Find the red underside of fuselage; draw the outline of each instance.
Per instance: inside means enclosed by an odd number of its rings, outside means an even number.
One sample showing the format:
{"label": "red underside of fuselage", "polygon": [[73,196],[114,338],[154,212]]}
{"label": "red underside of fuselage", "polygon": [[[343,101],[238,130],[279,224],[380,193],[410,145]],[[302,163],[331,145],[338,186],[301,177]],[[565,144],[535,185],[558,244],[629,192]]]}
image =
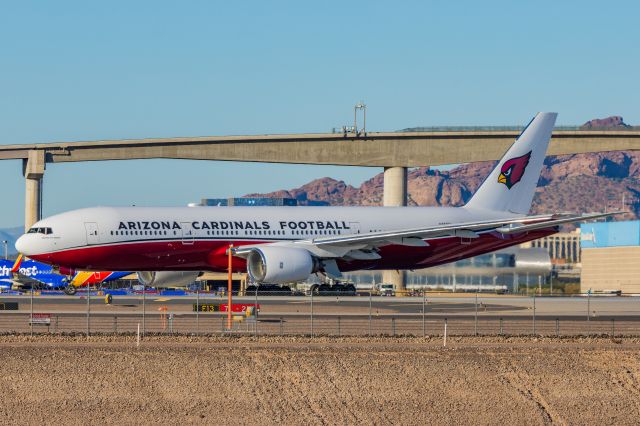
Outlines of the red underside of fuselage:
{"label": "red underside of fuselage", "polygon": [[[198,240],[186,243],[179,241],[149,241],[90,246],[52,253],[30,256],[35,260],[50,264],[79,270],[120,271],[169,271],[190,270],[222,272],[227,270],[228,261],[226,251],[231,243],[235,246],[262,244],[266,241],[240,241]],[[469,240],[454,237],[429,240],[429,247],[414,247],[398,245],[389,245],[380,248],[381,259],[369,260],[339,261],[338,265],[341,271],[384,269],[420,269],[438,265],[486,253],[550,235],[558,231],[555,229],[547,229],[515,235],[504,235],[496,232],[481,234],[479,238]],[[245,261],[240,258],[233,258],[233,267],[234,271],[246,271]]]}

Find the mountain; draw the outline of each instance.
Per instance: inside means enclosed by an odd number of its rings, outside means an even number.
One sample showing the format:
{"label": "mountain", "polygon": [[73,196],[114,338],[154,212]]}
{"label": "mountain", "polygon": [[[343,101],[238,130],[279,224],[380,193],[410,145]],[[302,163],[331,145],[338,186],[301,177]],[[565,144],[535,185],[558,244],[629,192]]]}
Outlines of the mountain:
{"label": "mountain", "polygon": [[594,119],[587,122],[580,126],[581,129],[599,129],[605,128],[609,129],[616,128],[625,128],[632,127],[626,124],[621,116],[611,116],[603,119]]}
{"label": "mountain", "polygon": [[[637,219],[640,215],[640,152],[628,151],[568,155],[546,158],[530,213],[569,212],[587,212],[622,209],[623,197],[626,209],[631,211],[624,219]],[[425,167],[413,169],[408,174],[408,204],[426,206],[459,206],[467,201],[494,167],[497,162],[479,162],[459,166],[445,172]],[[381,172],[358,187],[327,177],[314,180],[298,188],[278,191],[266,194],[251,194],[250,196],[292,197],[298,199],[299,204],[354,205],[382,205],[383,185],[383,176]],[[614,116],[584,123],[592,128],[617,126],[627,127],[622,118]]]}
{"label": "mountain", "polygon": [[20,236],[24,233],[24,229],[23,225],[18,227],[0,229],[0,256],[4,257],[4,244],[2,244],[2,241],[8,241],[7,247],[9,255],[16,254],[15,246],[15,242],[19,236]]}

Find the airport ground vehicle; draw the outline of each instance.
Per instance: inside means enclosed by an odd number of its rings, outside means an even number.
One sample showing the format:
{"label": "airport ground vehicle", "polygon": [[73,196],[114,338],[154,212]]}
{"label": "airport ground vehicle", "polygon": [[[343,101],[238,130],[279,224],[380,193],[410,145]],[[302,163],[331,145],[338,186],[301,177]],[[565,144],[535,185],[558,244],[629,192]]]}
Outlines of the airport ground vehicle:
{"label": "airport ground vehicle", "polygon": [[394,288],[393,284],[387,284],[383,283],[376,287],[381,295],[384,296],[394,296],[395,294]]}

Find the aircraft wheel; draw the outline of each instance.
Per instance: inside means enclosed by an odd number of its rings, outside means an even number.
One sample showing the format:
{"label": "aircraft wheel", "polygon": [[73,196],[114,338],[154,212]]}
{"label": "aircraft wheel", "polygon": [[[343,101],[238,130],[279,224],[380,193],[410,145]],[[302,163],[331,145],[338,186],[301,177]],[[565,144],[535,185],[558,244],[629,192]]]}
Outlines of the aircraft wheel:
{"label": "aircraft wheel", "polygon": [[64,293],[68,295],[72,295],[76,294],[77,290],[75,286],[71,285],[69,285],[64,288]]}
{"label": "aircraft wheel", "polygon": [[319,292],[316,294],[320,294],[320,295],[329,293],[332,290],[330,286],[326,284],[323,284],[319,286],[317,290]]}

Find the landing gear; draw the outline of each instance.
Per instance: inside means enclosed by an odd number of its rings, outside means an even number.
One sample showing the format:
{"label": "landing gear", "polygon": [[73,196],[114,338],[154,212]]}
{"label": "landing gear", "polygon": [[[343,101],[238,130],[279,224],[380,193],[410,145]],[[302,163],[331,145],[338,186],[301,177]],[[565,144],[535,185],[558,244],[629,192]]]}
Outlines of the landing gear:
{"label": "landing gear", "polygon": [[318,284],[311,286],[311,291],[314,295],[327,296],[336,295],[334,296],[345,295],[356,295],[356,289],[355,285],[351,284],[338,284],[330,285],[326,284],[316,285]]}
{"label": "landing gear", "polygon": [[64,293],[71,296],[71,295],[75,295],[77,291],[77,289],[76,287],[72,285],[69,285],[64,288]]}

